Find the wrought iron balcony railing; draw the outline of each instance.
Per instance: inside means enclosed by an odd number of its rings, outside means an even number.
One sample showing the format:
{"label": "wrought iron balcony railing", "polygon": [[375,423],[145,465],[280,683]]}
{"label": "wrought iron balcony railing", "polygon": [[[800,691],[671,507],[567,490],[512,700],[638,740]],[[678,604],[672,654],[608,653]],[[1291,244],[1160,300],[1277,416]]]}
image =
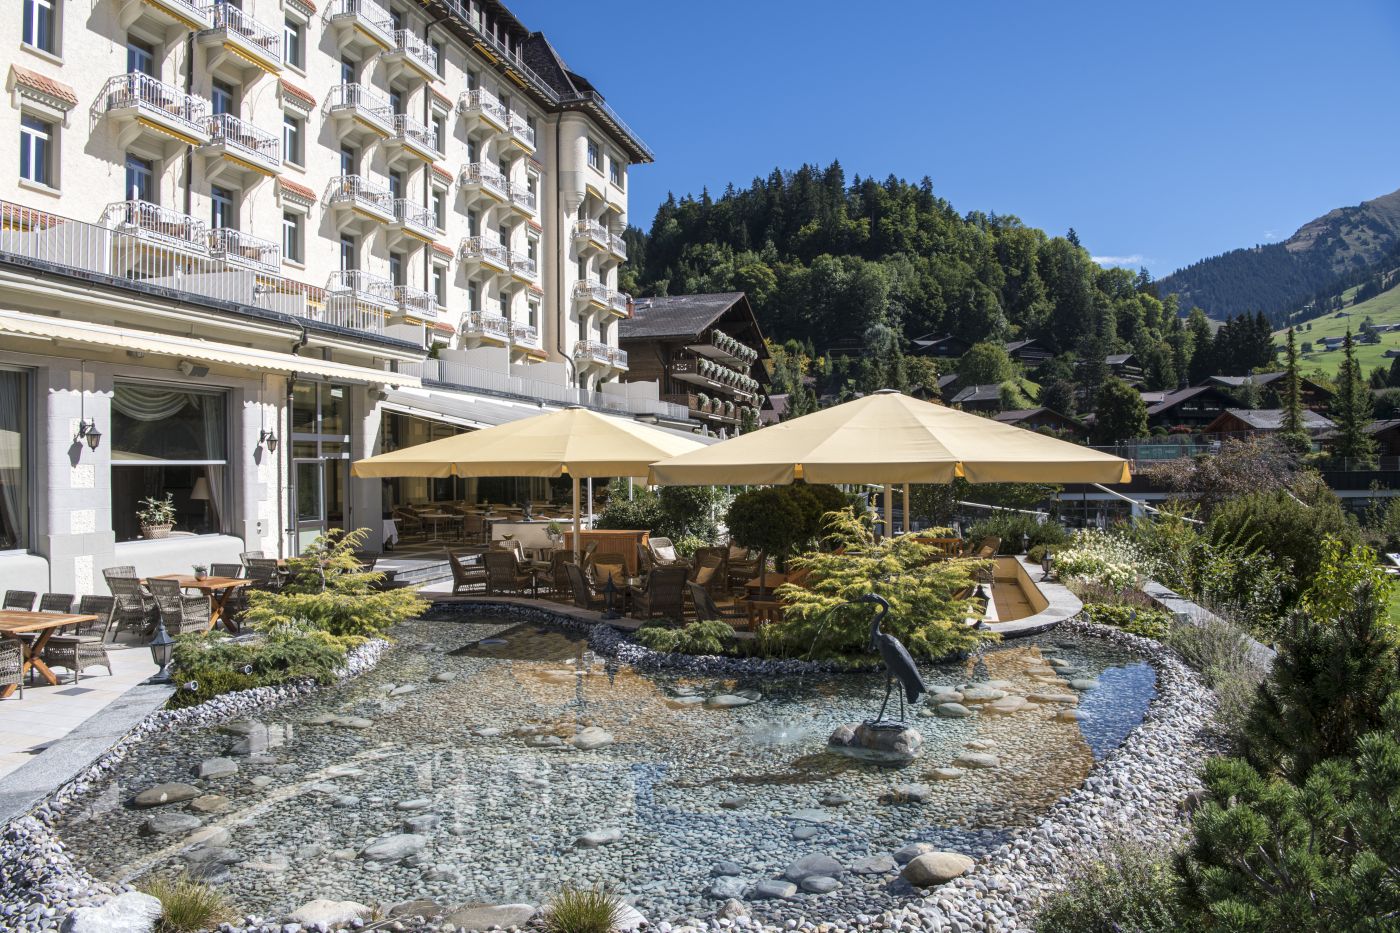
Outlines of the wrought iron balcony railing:
{"label": "wrought iron balcony railing", "polygon": [[207,118],[207,128],[211,144],[223,144],[255,162],[274,168],[281,166],[281,142],[279,138],[230,113],[213,114]]}
{"label": "wrought iron balcony railing", "polygon": [[256,20],[238,7],[229,2],[216,2],[207,10],[214,30],[224,29],[234,34],[279,66],[283,62],[282,45],[282,35],[280,30],[274,30]]}
{"label": "wrought iron balcony railing", "polygon": [[327,189],[326,200],[327,204],[349,204],[369,210],[377,214],[392,216],[394,212],[394,198],[389,190],[370,181],[360,175],[343,175],[332,178]]}
{"label": "wrought iron balcony railing", "polygon": [[406,29],[399,29],[392,32],[393,47],[388,54],[400,53],[413,59],[427,71],[431,73],[437,73],[438,67],[438,56],[436,51],[424,40]]}
{"label": "wrought iron balcony railing", "polygon": [[481,235],[466,238],[462,241],[459,251],[459,260],[471,262],[488,262],[504,270],[510,268],[510,252],[501,242]]}
{"label": "wrought iron balcony railing", "polygon": [[458,106],[459,113],[483,116],[502,128],[507,128],[509,124],[509,114],[504,105],[489,92],[481,89],[476,89],[463,92],[459,99]]}
{"label": "wrought iron balcony railing", "polygon": [[209,107],[206,101],[183,92],[180,88],[170,85],[142,72],[133,72],[114,76],[108,79],[93,106],[94,115],[132,109],[187,130],[192,135],[200,137],[205,136],[205,122]]}
{"label": "wrought iron balcony railing", "polygon": [[236,229],[226,228],[213,228],[208,231],[208,249],[212,257],[221,258],[233,265],[242,266],[271,273],[279,272],[281,261],[281,253],[279,244]]}
{"label": "wrought iron balcony railing", "polygon": [[469,337],[484,337],[507,340],[511,337],[511,322],[502,315],[481,311],[469,311],[465,316],[460,329],[463,335]]}
{"label": "wrought iron balcony railing", "polygon": [[103,226],[132,233],[140,237],[203,253],[208,250],[208,227],[203,221],[191,216],[153,203],[139,200],[109,203],[102,217]]}
{"label": "wrought iron balcony railing", "polygon": [[392,124],[392,137],[415,144],[432,152],[441,153],[438,137],[436,131],[414,118],[406,114],[394,114]]}

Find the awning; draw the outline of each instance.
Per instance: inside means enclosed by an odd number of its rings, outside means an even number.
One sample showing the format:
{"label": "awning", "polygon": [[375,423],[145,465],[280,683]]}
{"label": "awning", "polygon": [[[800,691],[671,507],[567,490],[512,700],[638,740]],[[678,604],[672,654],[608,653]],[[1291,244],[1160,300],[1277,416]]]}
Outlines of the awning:
{"label": "awning", "polygon": [[296,372],[344,381],[399,386],[420,386],[420,379],[415,376],[267,350],[226,344],[190,337],[168,335],[101,324],[72,321],[4,309],[0,309],[0,333],[83,344],[275,372]]}
{"label": "awning", "polygon": [[502,424],[540,414],[543,410],[537,406],[496,401],[468,394],[435,389],[414,388],[389,390],[380,406],[386,409],[417,417],[478,429]]}

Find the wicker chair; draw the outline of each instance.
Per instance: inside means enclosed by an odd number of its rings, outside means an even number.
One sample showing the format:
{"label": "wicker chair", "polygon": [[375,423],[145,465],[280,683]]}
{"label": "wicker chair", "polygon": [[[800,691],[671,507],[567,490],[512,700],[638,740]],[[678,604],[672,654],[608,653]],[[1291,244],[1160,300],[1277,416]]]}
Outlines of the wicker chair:
{"label": "wicker chair", "polygon": [[687,568],[680,566],[655,568],[645,579],[643,586],[629,588],[633,601],[632,616],[640,618],[653,618],[658,616],[678,621],[684,619],[684,597]]}
{"label": "wicker chair", "polygon": [[[703,547],[697,549],[693,555],[692,568],[689,576],[690,582],[700,582],[712,595],[729,591],[729,560],[728,549],[724,547]],[[707,579],[701,580],[702,575]]]}
{"label": "wicker chair", "polygon": [[46,593],[40,598],[38,612],[66,614],[71,611],[75,598],[72,594]]}
{"label": "wicker chair", "polygon": [[654,537],[649,539],[645,547],[649,552],[655,566],[660,567],[683,565],[688,566],[689,562],[679,556],[672,540],[665,537]]}
{"label": "wicker chair", "polygon": [[485,520],[480,514],[472,512],[465,512],[463,518],[463,534],[466,541],[478,544],[484,544],[488,542],[488,527]]}
{"label": "wicker chair", "polygon": [[103,571],[104,580],[110,581],[113,577],[129,578],[133,578],[137,577],[136,568],[132,565],[121,565],[105,568]]}
{"label": "wicker chair", "polygon": [[0,608],[6,610],[33,611],[38,594],[32,591],[25,591],[7,590]]}
{"label": "wicker chair", "polygon": [[[727,560],[729,583],[731,587],[743,587],[748,581],[757,577],[761,569],[766,568],[766,554],[760,550],[756,557],[736,557],[735,549],[731,547]],[[741,553],[747,554],[752,553],[745,551]]]}
{"label": "wicker chair", "polygon": [[523,595],[534,589],[535,577],[532,573],[522,573],[514,551],[495,550],[483,553],[480,557],[486,569],[486,592],[493,595],[508,593]]}
{"label": "wicker chair", "polygon": [[253,588],[274,591],[280,589],[283,581],[277,560],[268,558],[250,558],[245,561],[248,571],[248,577],[254,581]]}
{"label": "wicker chair", "polygon": [[453,577],[453,594],[465,592],[484,592],[487,587],[487,572],[484,565],[473,555],[449,549],[447,553]]}
{"label": "wicker chair", "polygon": [[260,550],[241,551],[240,559],[246,566],[249,560],[258,559],[264,559],[265,555],[264,551]]}
{"label": "wicker chair", "polygon": [[116,602],[116,609],[112,618],[113,630],[113,638],[124,629],[134,629],[144,635],[153,629],[157,611],[155,603],[142,589],[138,580],[133,574],[129,575],[112,575],[107,577],[107,584]]}
{"label": "wicker chair", "polygon": [[550,591],[552,596],[566,598],[571,595],[572,585],[567,570],[567,566],[573,563],[572,554],[567,551],[559,550],[551,556],[549,577],[551,586]]}
{"label": "wicker chair", "polygon": [[719,620],[731,623],[740,622],[745,628],[748,624],[748,616],[746,612],[738,608],[726,609],[719,607],[708,590],[703,585],[693,582],[686,583],[694,607],[697,621]]}
{"label": "wicker chair", "polygon": [[178,580],[150,579],[148,583],[167,633],[172,636],[193,632],[200,632],[209,630],[212,609],[211,599],[207,596],[185,596]]}
{"label": "wicker chair", "polygon": [[564,567],[572,592],[574,605],[579,608],[593,610],[601,610],[606,607],[607,599],[605,595],[595,592],[590,585],[582,569],[575,563],[567,562]]}
{"label": "wicker chair", "polygon": [[19,691],[19,698],[23,700],[23,679],[21,674],[24,654],[23,644],[19,640],[12,638],[0,638],[0,687],[9,686],[17,686]]}
{"label": "wicker chair", "polygon": [[75,634],[55,634],[48,640],[44,652],[44,662],[50,666],[60,666],[73,672],[75,684],[80,679],[81,671],[92,666],[103,666],[112,675],[112,668],[107,648],[103,643],[104,634],[110,626],[117,602],[114,597],[82,596],[78,610],[80,614],[99,616],[95,622],[80,623]]}
{"label": "wicker chair", "polygon": [[589,574],[595,586],[601,590],[606,586],[607,581],[610,576],[616,588],[621,589],[627,585],[627,575],[625,563],[623,556],[615,553],[604,553],[594,557],[589,568]]}

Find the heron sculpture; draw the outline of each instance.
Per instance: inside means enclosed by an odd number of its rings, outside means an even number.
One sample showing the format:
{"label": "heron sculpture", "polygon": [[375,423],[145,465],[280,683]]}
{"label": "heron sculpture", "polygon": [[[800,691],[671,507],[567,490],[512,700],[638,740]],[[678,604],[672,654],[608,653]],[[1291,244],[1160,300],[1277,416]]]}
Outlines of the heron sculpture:
{"label": "heron sculpture", "polygon": [[867,593],[858,601],[877,605],[877,612],[871,623],[870,636],[872,649],[879,652],[886,670],[886,692],[879,713],[868,725],[879,726],[884,722],[884,716],[896,677],[900,683],[900,725],[905,722],[905,700],[912,704],[928,691],[915,663],[905,646],[894,636],[881,630],[881,622],[889,610],[889,602],[875,593]]}

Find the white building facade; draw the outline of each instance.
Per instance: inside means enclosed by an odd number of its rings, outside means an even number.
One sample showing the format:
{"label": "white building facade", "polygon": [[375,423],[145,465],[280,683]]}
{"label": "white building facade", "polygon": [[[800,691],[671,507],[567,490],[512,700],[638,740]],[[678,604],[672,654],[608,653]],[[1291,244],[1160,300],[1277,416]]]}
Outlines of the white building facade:
{"label": "white building facade", "polygon": [[[383,6],[369,0],[251,0],[211,3],[200,0],[15,0],[23,21],[5,69],[10,106],[0,108],[0,131],[21,154],[0,179],[0,587],[105,593],[99,571],[116,563],[169,572],[255,550],[286,555],[329,527],[370,527],[377,537],[386,505],[381,483],[349,479],[348,462],[383,449],[386,419],[401,414],[471,429],[572,402],[684,427],[685,415],[642,386],[617,382],[628,362],[617,346],[617,324],[631,309],[616,280],[625,255],[627,169],[652,155],[585,79],[569,71],[542,34],[530,32],[499,2],[414,0]],[[149,541],[133,517],[141,499],[168,493],[177,500],[177,537]]]}

